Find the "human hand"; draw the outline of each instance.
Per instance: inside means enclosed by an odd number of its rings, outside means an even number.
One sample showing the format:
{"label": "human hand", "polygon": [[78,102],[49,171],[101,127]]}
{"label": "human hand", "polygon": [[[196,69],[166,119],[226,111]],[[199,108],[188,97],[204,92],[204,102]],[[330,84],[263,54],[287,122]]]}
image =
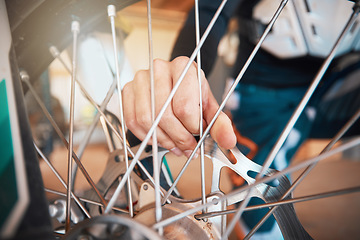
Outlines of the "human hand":
{"label": "human hand", "polygon": [[[167,107],[161,120],[157,128],[157,138],[160,145],[179,156],[185,154],[188,158],[197,143],[193,134],[199,134],[200,111],[199,106],[199,84],[197,78],[197,70],[196,63],[193,63],[189,69],[173,98],[171,104]],[[152,125],[150,86],[150,74],[149,70],[141,70],[136,73],[134,80],[126,84],[122,90],[122,94],[124,106],[124,116],[127,127],[142,141]],[[188,57],[179,57],[170,62],[158,59],[154,60],[155,103],[156,115],[158,114],[180,76],[188,61]],[[222,111],[210,131],[211,137],[222,147],[228,149],[233,148],[236,143],[236,139],[230,119]],[[212,119],[219,107],[213,95],[203,72],[201,73],[201,89],[202,87],[203,127],[205,129]]]}

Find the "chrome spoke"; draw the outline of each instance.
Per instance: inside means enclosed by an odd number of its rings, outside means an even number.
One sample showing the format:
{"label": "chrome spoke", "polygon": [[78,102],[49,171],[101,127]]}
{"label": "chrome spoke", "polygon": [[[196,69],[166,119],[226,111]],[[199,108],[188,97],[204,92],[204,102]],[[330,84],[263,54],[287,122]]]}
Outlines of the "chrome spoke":
{"label": "chrome spoke", "polygon": [[[148,34],[148,50],[149,62],[150,80],[151,102],[151,118],[153,123],[156,117],[156,112],[155,103],[156,103],[154,74],[153,53],[152,30],[152,25],[151,4],[151,0],[147,0],[147,12]],[[155,191],[155,221],[158,222],[162,219],[161,198],[160,197],[160,159],[158,159],[158,153],[157,132],[155,128],[152,137],[153,173],[153,177],[155,181],[154,189]],[[163,228],[158,229],[160,235],[163,235]]]}
{"label": "chrome spoke", "polygon": [[106,124],[106,122],[103,116],[100,116],[100,122],[102,126],[103,130],[105,136],[109,151],[112,152],[114,151],[114,147],[112,143],[111,136]]}
{"label": "chrome spoke", "polygon": [[68,163],[67,186],[67,190],[66,213],[66,217],[65,228],[66,232],[70,230],[71,218],[71,210],[70,212],[71,206],[72,172],[72,164],[73,160],[72,156],[73,150],[73,142],[74,122],[74,118],[75,96],[75,83],[77,67],[77,40],[78,34],[80,30],[80,25],[78,21],[73,21],[71,27],[73,34],[73,40],[72,73],[71,78],[70,109],[69,132],[69,140],[68,159]]}
{"label": "chrome spoke", "polygon": [[[202,87],[201,70],[201,50],[199,50],[196,57],[197,61],[197,75],[199,87],[199,113],[200,111],[199,120],[199,135],[201,139],[203,135],[203,115],[202,92],[201,85]],[[206,204],[205,180],[205,176],[204,149],[204,142],[202,142],[200,146],[200,153],[201,185],[201,192],[202,204]],[[195,23],[196,41],[196,45],[198,45],[200,40],[200,34],[199,11],[198,0],[195,0]],[[202,210],[206,212],[206,209]]]}
{"label": "chrome spoke", "polygon": [[[127,171],[128,169],[129,162],[128,155],[126,139],[126,134],[123,107],[121,90],[120,75],[119,65],[118,61],[117,46],[116,34],[115,25],[116,9],[114,5],[109,5],[108,8],[108,15],[110,19],[111,29],[113,42],[114,54],[114,59],[116,71],[117,88],[118,92],[120,113],[121,128],[123,143],[124,155]],[[128,202],[130,217],[133,217],[133,203],[132,198],[131,183],[129,175],[126,179],[127,180]],[[119,196],[115,192],[111,199],[110,198],[109,205],[112,205],[110,201],[115,201],[115,199]],[[105,211],[105,213],[109,213],[108,207]]]}

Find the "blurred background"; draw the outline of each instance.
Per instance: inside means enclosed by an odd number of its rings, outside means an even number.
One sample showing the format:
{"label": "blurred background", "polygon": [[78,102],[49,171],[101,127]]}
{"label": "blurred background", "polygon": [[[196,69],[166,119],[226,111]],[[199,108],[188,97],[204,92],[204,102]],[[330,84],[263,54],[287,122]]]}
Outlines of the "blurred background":
{"label": "blurred background", "polygon": [[[299,217],[305,228],[316,239],[360,239],[360,193],[355,193],[342,196],[296,204],[295,207]],[[122,69],[122,79],[124,83],[131,80],[136,70],[147,69],[149,64],[147,40],[148,36],[146,12],[146,2],[141,1],[118,12],[117,26],[120,37],[119,41]],[[310,175],[295,191],[294,196],[300,196],[335,190],[345,186],[349,187],[356,186],[360,183],[360,171],[359,150],[354,150],[343,154],[339,154],[324,162],[317,165]],[[186,13],[194,5],[192,0],[175,1],[163,0],[152,0],[152,26],[154,57],[169,60],[171,51],[178,33],[186,17]],[[99,102],[104,98],[107,87],[112,76],[113,64],[103,65],[97,72],[93,69],[89,70],[89,66],[97,65],[97,61],[107,61],[113,57],[110,52],[112,46],[108,35],[101,33],[81,39],[79,50],[79,59],[84,59],[79,75],[87,79],[95,78],[84,83],[90,92],[96,90],[95,99]],[[41,78],[45,79],[41,86],[47,86],[48,90],[38,87],[44,98],[51,99],[51,107],[61,128],[66,132],[69,116],[69,82],[70,76],[59,61],[55,60]],[[28,108],[33,131],[37,140],[62,175],[66,180],[66,166],[67,152],[61,145],[48,124],[39,113],[32,101],[31,96],[27,96]],[[236,29],[236,25],[230,24],[229,33],[221,42],[218,50],[219,56],[215,69],[208,78],[217,99],[221,100],[228,72],[234,60],[234,51],[239,43],[237,38],[232,34]],[[103,133],[99,123],[82,158],[85,166],[94,178],[95,182],[102,176],[108,156],[106,137]],[[75,101],[75,143],[77,147],[81,142],[87,129],[96,113],[96,109],[79,93]],[[325,147],[329,140],[308,140],[297,154],[293,162],[296,163],[305,159],[315,156]],[[200,195],[200,177],[197,179],[199,183],[194,185],[194,176],[200,176],[192,171],[196,171],[197,163],[194,163],[187,179],[179,187],[180,191],[191,199]],[[44,163],[40,163],[46,187],[63,191],[62,187]],[[88,185],[79,173],[75,187],[79,192],[88,189]],[[177,159],[169,163],[175,177],[184,159]],[[231,183],[225,175],[223,186],[225,192],[231,189]],[[66,62],[70,63],[70,51],[66,50],[61,55]],[[93,87],[93,81],[103,81],[104,90]],[[98,56],[97,49],[105,50],[105,56]],[[116,99],[112,106],[116,115]],[[295,178],[300,172],[296,172],[291,177]],[[95,62],[87,61],[95,58]],[[49,146],[48,139],[52,139]],[[99,79],[98,75],[105,76]]]}

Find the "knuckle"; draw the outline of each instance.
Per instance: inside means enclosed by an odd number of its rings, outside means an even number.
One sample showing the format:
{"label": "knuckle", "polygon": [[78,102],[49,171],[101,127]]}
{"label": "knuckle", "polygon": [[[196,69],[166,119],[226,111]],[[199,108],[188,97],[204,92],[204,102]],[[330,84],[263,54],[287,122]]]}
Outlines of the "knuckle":
{"label": "knuckle", "polygon": [[169,111],[165,111],[160,121],[160,125],[161,125],[171,122],[171,121],[173,118],[173,117]]}
{"label": "knuckle", "polygon": [[201,82],[205,82],[203,81],[206,80],[206,77],[204,72],[201,68],[200,70],[201,80]]}
{"label": "knuckle", "polygon": [[193,112],[194,106],[188,102],[184,101],[180,101],[178,102],[177,102],[175,107],[174,108],[174,112],[177,117],[181,119],[185,119],[191,116],[194,114],[194,110]]}
{"label": "knuckle", "polygon": [[127,102],[128,98],[126,97],[129,96],[130,92],[129,92],[131,88],[130,88],[128,84],[126,84],[121,91],[122,99],[124,103]]}
{"label": "knuckle", "polygon": [[189,58],[185,56],[180,56],[176,58],[171,62],[174,64],[174,65],[183,67],[184,66],[186,65],[189,60]]}
{"label": "knuckle", "polygon": [[154,59],[153,61],[154,71],[154,75],[157,76],[161,74],[162,74],[162,73],[167,67],[167,62],[161,59]]}
{"label": "knuckle", "polygon": [[135,129],[137,127],[137,123],[135,119],[133,118],[126,118],[125,121],[127,127],[131,130]]}
{"label": "knuckle", "polygon": [[134,77],[134,81],[136,82],[140,81],[141,82],[148,77],[148,70],[140,70],[136,72]]}
{"label": "knuckle", "polygon": [[176,145],[178,146],[182,149],[183,149],[187,150],[192,144],[193,140],[194,140],[192,135],[188,134],[184,134],[180,136],[175,140]]}
{"label": "knuckle", "polygon": [[146,128],[150,128],[151,124],[151,120],[150,116],[149,116],[145,114],[141,114],[140,116],[137,116],[137,120],[138,124]]}
{"label": "knuckle", "polygon": [[131,100],[129,100],[129,95],[130,97],[133,93],[134,95],[133,91],[133,87],[131,82],[125,85],[121,91],[122,99],[125,105],[126,104],[127,104],[131,102]]}
{"label": "knuckle", "polygon": [[130,90],[128,89],[131,89],[130,84],[131,86],[131,82],[129,82],[125,84],[122,90],[122,93],[126,93]]}
{"label": "knuckle", "polygon": [[154,67],[160,67],[167,64],[167,62],[166,61],[162,59],[157,58],[153,60]]}

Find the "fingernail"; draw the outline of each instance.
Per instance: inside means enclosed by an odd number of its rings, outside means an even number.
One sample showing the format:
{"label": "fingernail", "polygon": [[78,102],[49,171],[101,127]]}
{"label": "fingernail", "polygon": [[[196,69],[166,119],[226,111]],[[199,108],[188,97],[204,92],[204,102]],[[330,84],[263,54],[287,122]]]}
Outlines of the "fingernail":
{"label": "fingernail", "polygon": [[[191,150],[185,150],[184,153],[187,158],[189,158],[191,155],[193,151]],[[198,153],[195,153],[193,158],[197,158],[198,157]]]}
{"label": "fingernail", "polygon": [[183,153],[179,148],[175,147],[169,150],[177,156],[182,156],[183,154]]}

